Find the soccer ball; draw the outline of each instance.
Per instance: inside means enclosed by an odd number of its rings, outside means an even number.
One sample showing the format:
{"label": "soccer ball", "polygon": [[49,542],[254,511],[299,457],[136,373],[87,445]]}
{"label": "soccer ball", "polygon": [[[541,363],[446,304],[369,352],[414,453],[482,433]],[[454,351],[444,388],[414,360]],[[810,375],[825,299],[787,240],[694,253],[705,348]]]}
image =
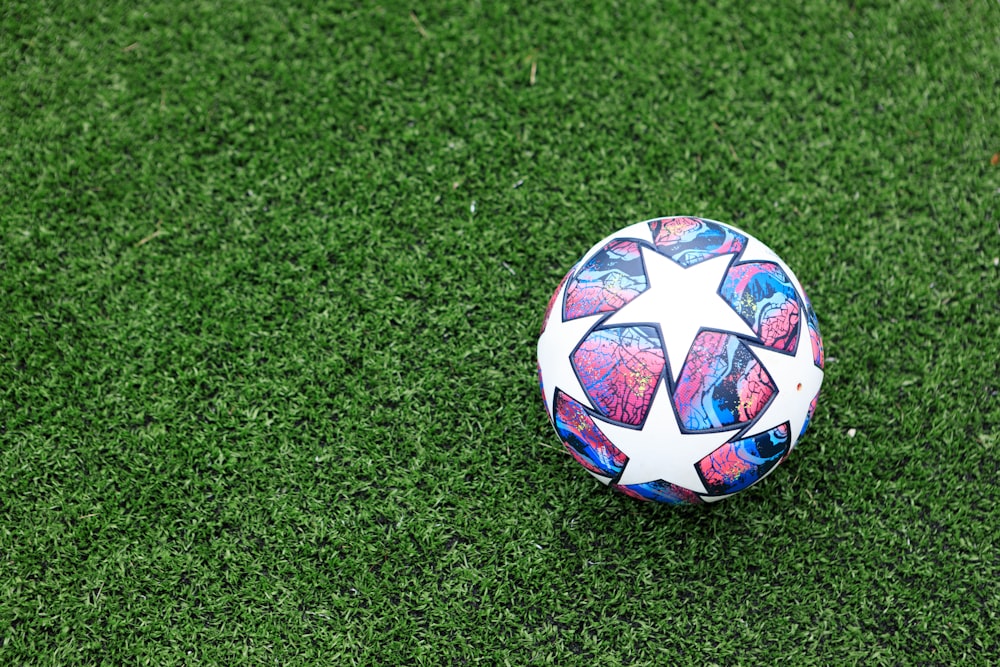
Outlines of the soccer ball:
{"label": "soccer ball", "polygon": [[596,244],[566,275],[549,302],[538,345],[538,375],[547,414],[570,455],[602,483],[635,498],[676,504],[711,502],[733,495],[760,481],[788,456],[809,425],[823,378],[824,351],[816,316],[797,278],[772,250],[750,235],[722,222],[690,217],[668,217],[630,225]]}

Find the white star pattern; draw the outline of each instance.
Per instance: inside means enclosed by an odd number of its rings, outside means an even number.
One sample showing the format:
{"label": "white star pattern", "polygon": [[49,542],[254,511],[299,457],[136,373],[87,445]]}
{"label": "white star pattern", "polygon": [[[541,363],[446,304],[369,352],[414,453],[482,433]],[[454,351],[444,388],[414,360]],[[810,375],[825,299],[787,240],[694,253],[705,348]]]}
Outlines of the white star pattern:
{"label": "white star pattern", "polygon": [[659,323],[664,346],[673,380],[677,380],[688,351],[701,328],[716,329],[754,338],[756,333],[717,292],[734,256],[726,255],[711,258],[686,268],[652,249],[643,247],[642,252],[648,283],[647,289],[621,308],[605,322],[605,326],[645,323]]}
{"label": "white star pattern", "polygon": [[546,406],[550,418],[554,417],[554,406],[555,390],[559,389],[588,408],[594,407],[580,384],[575,371],[572,367],[570,353],[567,342],[582,340],[590,330],[606,313],[563,321],[562,310],[566,290],[573,281],[567,279],[556,297],[548,320],[538,342],[538,359],[542,372],[542,384]]}
{"label": "white star pattern", "polygon": [[618,483],[622,485],[637,484],[661,479],[702,494],[708,493],[695,468],[696,463],[725,443],[736,431],[697,434],[681,434],[670,401],[669,391],[661,378],[648,417],[642,429],[627,428],[599,420],[594,420],[598,427],[629,459]]}
{"label": "white star pattern", "polygon": [[763,433],[786,422],[790,423],[790,448],[795,445],[805,423],[810,403],[820,390],[824,374],[815,364],[808,329],[803,319],[800,324],[796,355],[783,354],[762,346],[751,344],[751,348],[779,390],[752,428],[753,435]]}
{"label": "white star pattern", "polygon": [[748,239],[746,245],[741,256],[741,262],[756,261],[774,262],[780,265],[787,272],[787,268],[777,255],[769,248],[756,238],[744,232],[740,232]]}

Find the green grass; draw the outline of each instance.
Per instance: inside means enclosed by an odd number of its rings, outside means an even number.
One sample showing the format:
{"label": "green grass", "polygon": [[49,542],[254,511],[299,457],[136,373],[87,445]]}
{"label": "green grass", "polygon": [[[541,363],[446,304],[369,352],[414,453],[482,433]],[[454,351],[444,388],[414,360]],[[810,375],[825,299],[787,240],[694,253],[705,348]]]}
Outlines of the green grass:
{"label": "green grass", "polygon": [[[1000,148],[1000,8],[993,2],[595,3],[434,2],[432,6],[276,2],[65,3],[13,1],[0,12],[0,664],[572,665],[989,664],[1000,652],[1000,556],[996,544],[1000,494],[1000,170],[990,159]],[[548,297],[567,268],[595,241],[627,223],[666,214],[693,214],[733,222],[770,244],[802,278],[818,312],[830,360],[817,417],[794,457],[759,487],[717,506],[687,510],[641,504],[604,490],[562,452],[539,404],[533,347]]]}

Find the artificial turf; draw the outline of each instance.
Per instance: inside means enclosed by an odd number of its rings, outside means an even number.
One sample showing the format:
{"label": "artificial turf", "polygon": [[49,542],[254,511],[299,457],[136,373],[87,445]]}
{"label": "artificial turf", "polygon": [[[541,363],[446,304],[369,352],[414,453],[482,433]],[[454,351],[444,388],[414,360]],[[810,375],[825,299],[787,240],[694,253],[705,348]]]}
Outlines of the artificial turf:
{"label": "artificial turf", "polygon": [[[484,664],[987,664],[1000,655],[1000,556],[996,547],[1000,465],[1000,213],[1000,9],[994,1],[430,3],[8,2],[0,16],[0,664]],[[646,505],[605,490],[566,455],[544,416],[535,377],[535,342],[546,302],[563,274],[591,244],[625,224],[666,214],[694,214],[735,223],[771,245],[799,274],[818,312],[829,359],[823,393],[809,433],[780,470],[749,492],[706,509]]]}

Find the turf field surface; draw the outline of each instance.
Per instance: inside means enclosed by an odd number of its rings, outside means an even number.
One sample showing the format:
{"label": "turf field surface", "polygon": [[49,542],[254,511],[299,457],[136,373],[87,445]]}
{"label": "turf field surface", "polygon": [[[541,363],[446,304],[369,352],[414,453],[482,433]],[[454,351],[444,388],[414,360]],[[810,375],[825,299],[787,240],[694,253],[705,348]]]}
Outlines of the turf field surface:
{"label": "turf field surface", "polygon": [[[375,664],[822,665],[989,664],[1000,652],[1000,557],[997,550],[1000,399],[1000,135],[1000,9],[994,2],[566,3],[447,3],[15,2],[0,7],[0,645],[1,664]],[[739,497],[706,509],[650,506],[607,492],[567,457],[545,419],[535,379],[535,341],[547,300],[568,267],[594,242],[628,223],[672,213],[734,222],[775,249],[801,278],[818,312],[828,357],[824,391],[808,435],[776,474]]]}

